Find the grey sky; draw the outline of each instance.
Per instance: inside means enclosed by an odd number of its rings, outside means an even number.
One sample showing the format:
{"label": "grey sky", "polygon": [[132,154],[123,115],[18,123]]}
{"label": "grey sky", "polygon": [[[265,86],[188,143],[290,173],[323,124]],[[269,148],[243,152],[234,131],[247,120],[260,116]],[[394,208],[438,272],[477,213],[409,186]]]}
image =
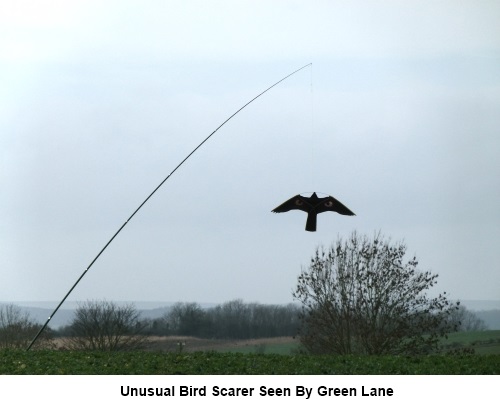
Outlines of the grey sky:
{"label": "grey sky", "polygon": [[[237,298],[265,303],[290,303],[298,274],[319,244],[327,246],[354,230],[371,236],[377,229],[390,238],[407,242],[409,255],[417,254],[421,269],[439,273],[438,288],[459,299],[500,299],[500,272],[497,255],[500,238],[500,182],[498,156],[500,145],[500,4],[496,1],[140,1],[4,1],[0,7],[0,301],[60,300],[106,242],[157,184],[203,139],[235,111],[274,82],[311,61],[313,65],[288,79],[238,114],[173,175],[111,245],[71,295],[71,301],[88,299],[219,302]],[[317,233],[304,232],[306,213],[271,214],[271,209],[295,194],[315,191],[332,194],[356,213],[356,217],[320,214]]]}

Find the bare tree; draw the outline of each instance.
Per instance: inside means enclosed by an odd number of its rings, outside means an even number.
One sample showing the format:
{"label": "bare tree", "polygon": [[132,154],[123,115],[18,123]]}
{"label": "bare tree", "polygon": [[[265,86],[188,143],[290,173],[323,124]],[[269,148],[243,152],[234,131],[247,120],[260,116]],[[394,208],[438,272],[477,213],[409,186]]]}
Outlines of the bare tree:
{"label": "bare tree", "polygon": [[[28,313],[23,311],[20,307],[13,304],[0,305],[0,348],[26,348],[40,326],[35,321],[31,319]],[[46,330],[38,341],[36,347],[41,348],[46,348],[51,347],[50,342],[51,334],[50,330]]]}
{"label": "bare tree", "polygon": [[201,336],[207,327],[206,315],[200,304],[194,303],[186,303],[176,302],[165,315],[163,319],[168,328],[169,333],[185,336]]}
{"label": "bare tree", "polygon": [[436,284],[437,275],[417,270],[418,261],[415,257],[405,262],[406,245],[402,242],[392,243],[378,232],[372,240],[354,233],[344,243],[341,238],[329,249],[317,249],[308,269],[303,269],[298,279],[298,284],[292,296],[303,304],[302,323],[300,334],[301,342],[308,351],[315,353],[326,353],[349,354],[353,353],[376,354],[419,353],[435,349],[440,338],[448,332],[456,330],[456,326],[450,320],[450,314],[458,309],[459,303],[451,303],[445,293],[430,299],[425,292]]}
{"label": "bare tree", "polygon": [[233,338],[236,339],[245,338],[250,336],[250,318],[251,310],[249,306],[244,303],[242,299],[237,299],[228,301],[220,305],[218,305],[210,311],[215,322],[214,327],[215,337]]}
{"label": "bare tree", "polygon": [[88,301],[78,307],[75,313],[75,317],[70,326],[71,337],[67,338],[67,346],[72,349],[83,350],[89,350],[112,351],[140,349],[145,342],[147,336],[142,333],[147,326],[147,322],[140,319],[140,314],[132,303],[123,306],[119,306],[112,302],[102,300],[100,301]]}
{"label": "bare tree", "polygon": [[178,335],[202,337],[207,338],[236,339],[283,336],[290,336],[297,333],[299,308],[296,304],[282,305],[268,305],[256,303],[245,303],[240,299],[235,299],[205,310],[198,303],[185,303],[179,302],[170,307],[161,318],[152,320],[152,331],[157,334]]}
{"label": "bare tree", "polygon": [[487,329],[485,321],[480,318],[473,312],[469,310],[465,307],[461,306],[457,311],[453,312],[450,316],[450,321],[459,324],[459,331],[482,331]]}

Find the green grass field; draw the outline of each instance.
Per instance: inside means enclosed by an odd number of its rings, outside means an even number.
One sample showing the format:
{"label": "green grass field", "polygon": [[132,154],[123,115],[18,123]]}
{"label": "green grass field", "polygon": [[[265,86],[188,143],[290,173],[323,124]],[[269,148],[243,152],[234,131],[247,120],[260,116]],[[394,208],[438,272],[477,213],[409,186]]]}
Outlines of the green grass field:
{"label": "green grass field", "polygon": [[449,335],[447,339],[443,339],[442,344],[443,348],[451,350],[456,349],[461,349],[465,348],[469,349],[473,349],[476,354],[500,354],[500,330],[486,330],[488,331],[457,332]]}
{"label": "green grass field", "polygon": [[[490,330],[486,331],[462,332],[457,332],[449,335],[447,339],[443,339],[441,344],[444,350],[450,350],[473,349],[475,353],[480,355],[485,354],[496,354],[500,355],[500,330]],[[299,348],[299,341],[287,342],[281,342],[277,341],[276,343],[272,342],[250,344],[238,347],[221,347],[214,350],[222,352],[270,354],[291,354],[296,353]]]}
{"label": "green grass field", "polygon": [[272,354],[287,355],[294,354],[298,350],[299,346],[298,342],[284,343],[262,343],[252,344],[240,347],[235,347],[221,348],[214,351],[225,353],[264,354]]}
{"label": "green grass field", "polygon": [[36,375],[40,374],[59,375],[172,375],[176,374],[191,375],[316,375],[324,374],[336,375],[489,375],[500,374],[500,355],[440,355],[409,357],[403,356],[324,356],[201,352],[185,353],[136,351],[132,352],[81,352],[46,350],[35,351],[15,350],[2,350],[0,354],[0,374],[17,375]]}
{"label": "green grass field", "polygon": [[[452,334],[443,343],[443,347],[448,353],[424,356],[317,356],[297,354],[299,343],[289,338],[261,340],[227,344],[218,344],[216,349],[198,349],[178,351],[172,350],[159,350],[124,352],[99,352],[56,350],[0,350],[0,374],[49,374],[53,375],[68,374],[82,374],[89,375],[110,374],[114,375],[137,374],[143,375],[166,374],[212,375],[217,374],[255,375],[276,374],[286,375],[299,374],[314,375],[325,374],[360,375],[463,375],[500,374],[500,331],[485,331],[483,332],[463,332]],[[474,349],[474,355],[469,349]]]}

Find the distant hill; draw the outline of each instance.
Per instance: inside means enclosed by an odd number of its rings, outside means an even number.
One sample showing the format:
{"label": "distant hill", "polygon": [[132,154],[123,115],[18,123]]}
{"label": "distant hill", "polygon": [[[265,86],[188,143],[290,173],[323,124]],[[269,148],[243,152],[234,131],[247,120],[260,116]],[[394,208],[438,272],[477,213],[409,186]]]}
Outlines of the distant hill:
{"label": "distant hill", "polygon": [[[51,320],[49,326],[55,329],[68,324],[72,321],[74,314],[74,309],[59,309]],[[23,306],[22,309],[29,313],[32,319],[41,324],[44,324],[53,311],[55,307],[51,309],[36,307],[27,306]]]}
{"label": "distant hill", "polygon": [[476,314],[478,318],[482,319],[485,323],[488,329],[493,330],[500,330],[500,310],[488,310],[486,311],[476,311],[475,314]]}
{"label": "distant hill", "polygon": [[496,300],[465,300],[460,302],[465,308],[473,312],[476,316],[484,321],[488,329],[493,330],[500,330],[500,301]]}
{"label": "distant hill", "polygon": [[500,300],[460,300],[462,305],[468,309],[472,311],[479,311],[496,310],[500,310]]}

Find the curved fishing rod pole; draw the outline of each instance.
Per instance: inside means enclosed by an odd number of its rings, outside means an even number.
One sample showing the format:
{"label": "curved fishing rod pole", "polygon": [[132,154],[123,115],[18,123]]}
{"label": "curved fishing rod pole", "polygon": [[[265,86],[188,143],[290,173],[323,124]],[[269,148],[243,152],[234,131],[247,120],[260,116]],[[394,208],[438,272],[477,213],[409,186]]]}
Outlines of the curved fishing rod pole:
{"label": "curved fishing rod pole", "polygon": [[258,98],[286,79],[305,68],[313,64],[309,63],[289,74],[272,85],[249,101],[240,108],[224,121],[179,163],[168,175],[149,195],[137,208],[104,246],[94,259],[91,262],[70,289],[51,314],[28,346],[27,350],[28,352],[35,342],[44,330],[52,318],[87,272],[116,237],[136,214],[156,192],[194,153],[223,126],[236,115],[246,107]]}

